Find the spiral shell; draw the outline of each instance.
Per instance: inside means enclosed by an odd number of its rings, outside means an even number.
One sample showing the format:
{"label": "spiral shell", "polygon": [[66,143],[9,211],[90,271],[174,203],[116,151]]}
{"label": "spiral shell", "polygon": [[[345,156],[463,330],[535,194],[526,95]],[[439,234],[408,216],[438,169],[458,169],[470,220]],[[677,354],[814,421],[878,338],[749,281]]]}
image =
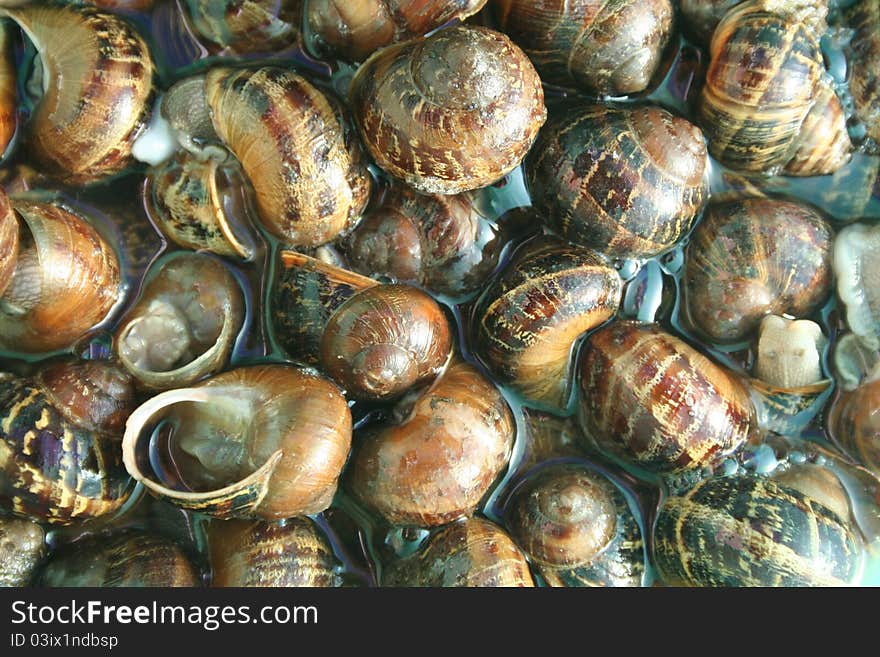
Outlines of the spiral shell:
{"label": "spiral shell", "polygon": [[482,27],[457,26],[378,51],[357,70],[349,94],[355,120],[365,145],[377,164],[392,176],[425,193],[453,194],[484,187],[502,178],[520,164],[547,116],[541,82],[527,56],[504,35]]}
{"label": "spiral shell", "polygon": [[267,523],[260,521],[213,521],[208,528],[209,544],[213,574],[212,587],[326,587],[339,586],[341,582],[336,570],[336,562],[331,546],[313,520],[306,518],[291,518],[281,523]]}
{"label": "spiral shell", "polygon": [[123,457],[126,469],[152,493],[183,508],[223,518],[235,517],[274,520],[319,512],[329,507],[350,448],[352,425],[351,414],[343,396],[331,382],[307,370],[281,365],[261,365],[235,369],[213,377],[195,386],[161,393],[140,406],[129,418],[123,440]]}
{"label": "spiral shell", "polygon": [[754,410],[746,389],[739,380],[678,338],[653,325],[642,325],[636,322],[617,321],[591,335],[579,361],[580,423],[587,435],[603,450],[622,460],[653,472],[672,473],[714,465],[741,446],[753,430]]}
{"label": "spiral shell", "polygon": [[533,587],[534,583],[524,556],[507,534],[495,524],[480,518],[470,518],[447,526],[433,534],[416,554],[390,564],[382,581],[383,586],[436,587]]}
{"label": "spiral shell", "polygon": [[711,60],[698,109],[699,122],[704,127],[710,153],[723,163],[738,170],[808,176],[833,173],[849,160],[851,148],[843,109],[824,66],[819,43],[827,7],[814,0],[803,0],[785,3],[780,0],[755,0],[744,3],[728,12],[717,27],[710,48]]}
{"label": "spiral shell", "polygon": [[797,317],[806,317],[824,303],[831,292],[831,260],[832,232],[828,223],[818,211],[796,203],[772,199],[748,199],[710,204],[692,236],[686,252],[683,291],[687,317],[699,331],[717,341],[735,341],[746,337],[756,329],[766,314],[787,314]]}
{"label": "spiral shell", "polygon": [[31,581],[34,571],[46,552],[45,531],[37,524],[26,519],[4,518],[0,517],[0,587],[18,587],[27,586]]}
{"label": "spiral shell", "polygon": [[820,502],[797,490],[764,478],[745,475],[707,478],[685,494],[668,498],[661,507],[654,529],[654,563],[666,584],[689,586],[840,586],[851,584],[859,571],[861,545],[849,524]]}
{"label": "spiral shell", "polygon": [[828,417],[828,426],[831,433],[839,444],[855,459],[866,466],[872,472],[880,478],[880,380],[869,380],[854,390],[842,392],[832,405]]}
{"label": "spiral shell", "polygon": [[357,2],[346,0],[309,0],[308,5],[308,26],[314,37],[316,50],[332,52],[352,61],[362,61],[379,48],[425,34],[455,19],[463,20],[479,11],[487,0],[369,0]]}
{"label": "spiral shell", "polygon": [[199,576],[189,559],[173,542],[162,537],[135,531],[123,531],[107,537],[99,535],[86,538],[64,547],[53,554],[40,576],[40,585],[50,587],[194,587],[199,585]]}
{"label": "spiral shell", "polygon": [[614,257],[629,258],[650,257],[669,249],[689,231],[708,196],[707,155],[701,132],[695,125],[658,107],[616,108],[576,103],[555,108],[527,160],[527,181],[536,208],[550,225],[568,240],[593,248]]}
{"label": "spiral shell", "polygon": [[56,524],[66,524],[112,513],[121,507],[132,490],[132,483],[123,468],[118,440],[124,421],[134,407],[134,390],[129,376],[118,367],[99,361],[64,361],[44,366],[34,378],[21,378],[6,374],[0,377],[0,507],[17,515],[30,517]]}
{"label": "spiral shell", "polygon": [[12,18],[27,34],[39,52],[43,63],[46,90],[28,124],[28,153],[47,172],[71,184],[83,184],[119,173],[130,164],[132,143],[145,125],[145,116],[150,108],[154,68],[146,42],[127,20],[117,15],[86,6],[33,3],[21,7],[0,9],[0,15]]}
{"label": "spiral shell", "polygon": [[340,107],[293,71],[275,67],[264,67],[257,69],[213,68],[206,75],[206,92],[215,130],[226,146],[235,154],[254,189],[256,206],[263,225],[271,233],[292,246],[313,247],[329,242],[356,223],[367,203],[372,184],[355,137],[348,129]]}
{"label": "spiral shell", "polygon": [[847,22],[856,29],[850,44],[852,56],[849,60],[851,71],[849,83],[854,102],[855,114],[865,124],[869,137],[880,143],[880,94],[878,90],[880,83],[878,72],[880,65],[880,6],[875,2],[859,2],[852,5],[847,15]]}
{"label": "spiral shell", "polygon": [[357,497],[392,525],[435,526],[471,514],[509,461],[515,435],[515,423],[510,410],[497,388],[468,363],[455,362],[433,386],[416,401],[405,420],[399,424],[382,427],[360,442],[351,466],[350,487]]}
{"label": "spiral shell", "polygon": [[224,51],[228,50],[234,53],[245,53],[275,51],[292,46],[300,39],[300,29],[304,0],[186,0],[189,18],[199,35]]}
{"label": "spiral shell", "polygon": [[473,328],[476,352],[498,379],[510,384],[528,398],[556,408],[565,406],[570,388],[572,351],[579,337],[614,315],[620,303],[622,285],[617,271],[592,252],[573,247],[553,238],[539,237],[526,244],[480,297],[473,313]]}
{"label": "spiral shell", "polygon": [[544,81],[569,86],[573,85],[599,95],[619,96],[639,92],[647,88],[661,62],[661,56],[673,32],[673,8],[670,0],[572,0],[535,3],[528,0],[499,0],[495,5],[500,28],[525,50]]}
{"label": "spiral shell", "polygon": [[146,387],[153,389],[165,389],[185,386],[224,367],[243,323],[244,299],[240,287],[228,269],[218,260],[206,255],[185,253],[176,255],[157,266],[145,286],[140,299],[123,320],[116,334],[116,347],[121,364]]}

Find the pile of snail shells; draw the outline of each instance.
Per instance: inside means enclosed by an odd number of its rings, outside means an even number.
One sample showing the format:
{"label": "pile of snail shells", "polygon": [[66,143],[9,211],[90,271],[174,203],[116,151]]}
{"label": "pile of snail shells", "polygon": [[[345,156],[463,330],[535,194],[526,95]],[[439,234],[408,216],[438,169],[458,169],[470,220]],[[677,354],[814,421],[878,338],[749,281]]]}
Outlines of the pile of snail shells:
{"label": "pile of snail shells", "polygon": [[[877,100],[872,85],[880,18],[872,3],[837,14],[823,1],[520,0],[210,1],[0,2],[0,33],[0,584],[18,586],[649,586],[853,585],[880,549],[880,528],[869,522],[880,491],[880,431],[873,419],[880,368],[880,235],[869,220],[841,229],[823,208],[761,192],[772,180],[833,175],[877,146]],[[822,36],[829,24],[850,26],[852,118],[823,56]],[[826,428],[831,448],[796,442]],[[847,118],[867,135],[849,137]],[[181,51],[160,52],[164,38]]]}

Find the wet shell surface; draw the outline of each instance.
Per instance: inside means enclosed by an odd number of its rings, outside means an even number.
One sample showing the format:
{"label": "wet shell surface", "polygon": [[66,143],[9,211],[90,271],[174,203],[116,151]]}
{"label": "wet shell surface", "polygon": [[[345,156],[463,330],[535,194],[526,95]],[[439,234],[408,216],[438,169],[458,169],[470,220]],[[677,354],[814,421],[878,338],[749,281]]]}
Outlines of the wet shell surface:
{"label": "wet shell surface", "polygon": [[867,346],[873,349],[880,349],[880,225],[853,224],[840,231],[835,240],[833,254],[833,266],[837,281],[837,292],[846,309],[846,321],[852,332]]}
{"label": "wet shell surface", "polygon": [[828,417],[828,426],[835,439],[854,459],[863,464],[880,478],[880,380],[868,380],[852,391],[845,391],[833,402]]}
{"label": "wet shell surface", "polygon": [[0,587],[18,587],[27,586],[30,582],[36,569],[46,552],[45,533],[41,526],[34,522],[25,519],[9,518],[0,518]]}
{"label": "wet shell surface", "polygon": [[880,75],[878,71],[880,67],[880,6],[875,2],[855,2],[847,15],[847,22],[856,30],[850,45],[853,55],[850,60],[851,72],[849,83],[855,106],[856,115],[865,125],[868,133],[875,141],[880,142]]}
{"label": "wet shell surface", "polygon": [[185,0],[188,16],[199,35],[215,46],[236,53],[266,52],[281,50],[292,46],[299,40],[304,0]]}

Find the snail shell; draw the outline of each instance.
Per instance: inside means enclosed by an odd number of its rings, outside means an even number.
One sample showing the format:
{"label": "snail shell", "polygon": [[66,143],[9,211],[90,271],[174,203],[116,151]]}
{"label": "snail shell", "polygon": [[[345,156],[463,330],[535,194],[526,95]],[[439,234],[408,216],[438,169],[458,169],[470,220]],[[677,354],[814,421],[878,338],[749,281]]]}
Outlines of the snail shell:
{"label": "snail shell", "polygon": [[299,40],[304,0],[185,0],[189,15],[195,29],[203,38],[222,49],[238,53],[267,52],[281,50],[293,45]]}
{"label": "snail shell", "polygon": [[645,554],[639,523],[631,511],[623,494],[605,477],[586,467],[574,464],[562,464],[543,468],[527,478],[514,492],[508,504],[508,525],[512,536],[536,565],[544,579],[552,586],[640,586],[644,572]]}
{"label": "snail shell", "polygon": [[845,391],[832,403],[828,416],[828,427],[837,442],[855,459],[866,466],[872,472],[880,478],[880,380],[868,380],[853,391]]}
{"label": "snail shell", "polygon": [[15,133],[18,121],[17,78],[13,53],[13,41],[9,25],[3,23],[0,27],[0,158],[5,154]]}
{"label": "snail shell", "polygon": [[367,214],[347,240],[346,252],[352,268],[365,275],[390,277],[398,282],[413,283],[442,294],[461,295],[472,292],[482,285],[497,263],[503,243],[496,226],[478,208],[476,196],[469,193],[454,195],[421,195],[403,185],[395,185],[386,196],[382,206]]}
{"label": "snail shell", "polygon": [[53,554],[40,576],[40,585],[48,587],[194,587],[199,585],[199,576],[189,559],[173,542],[162,537],[135,531],[126,530],[109,536],[91,536],[64,547]]}
{"label": "snail shell", "polygon": [[20,516],[26,516],[56,524],[66,524],[112,513],[121,507],[132,491],[131,481],[122,466],[118,440],[124,421],[134,407],[134,389],[129,376],[118,367],[99,361],[64,361],[43,367],[34,378],[20,378],[5,373],[0,380],[0,507]]}
{"label": "snail shell", "polygon": [[825,28],[826,6],[813,0],[786,2],[779,0],[756,0],[744,3],[728,12],[716,28],[710,48],[711,59],[698,109],[699,120],[705,131],[710,153],[724,164],[739,170],[808,176],[833,173],[849,160],[851,148],[844,111],[825,69],[818,40]]}
{"label": "snail shell", "polygon": [[599,95],[619,96],[639,92],[647,88],[661,62],[661,56],[673,32],[673,8],[670,0],[568,0],[536,3],[529,0],[501,0],[494,3],[500,28],[522,47],[546,82],[582,88]]}
{"label": "snail shell", "polygon": [[718,24],[727,12],[736,5],[741,4],[743,0],[680,0],[679,6],[684,28],[688,35],[702,45],[708,46],[715,29]]}
{"label": "snail shell", "polygon": [[243,323],[244,313],[244,298],[238,283],[222,262],[204,254],[183,253],[166,260],[153,270],[153,275],[146,284],[140,299],[123,320],[116,334],[116,347],[120,363],[148,389],[163,389],[185,386],[224,367]]}
{"label": "snail shell", "polygon": [[254,255],[254,243],[240,219],[246,206],[243,190],[245,183],[240,167],[234,162],[219,163],[215,158],[200,160],[186,153],[180,154],[153,169],[147,177],[144,195],[156,225],[165,237],[183,248],[207,251],[222,256],[249,259]]}
{"label": "snail shell", "polygon": [[273,520],[320,512],[330,505],[351,444],[352,418],[344,397],[331,382],[307,370],[281,365],[260,365],[232,370],[215,376],[195,386],[161,393],[140,406],[129,418],[123,440],[123,457],[126,469],[152,493],[183,508],[223,518],[236,517]]}
{"label": "snail shell", "polygon": [[117,15],[87,6],[33,3],[18,8],[0,8],[0,15],[12,18],[27,34],[39,52],[44,68],[45,92],[30,120],[28,128],[28,153],[47,172],[71,184],[84,184],[119,173],[131,163],[132,143],[146,123],[146,114],[150,108],[154,68],[146,42],[127,20]]}
{"label": "snail shell", "polygon": [[206,75],[206,91],[215,130],[226,146],[235,154],[254,189],[257,209],[265,229],[292,246],[313,247],[329,242],[356,223],[368,201],[372,184],[354,134],[350,134],[340,106],[292,71],[275,67],[264,67],[257,69],[213,68]]}
{"label": "snail shell", "polygon": [[569,241],[588,246],[614,257],[629,258],[651,257],[669,249],[689,231],[708,196],[707,155],[702,133],[693,124],[658,107],[619,108],[578,104],[566,104],[553,111],[527,161],[527,181],[536,209],[543,214],[550,225]]}
{"label": "snail shell", "polygon": [[518,436],[518,440],[521,444],[521,455],[517,463],[517,473],[524,473],[534,466],[550,459],[571,457],[580,459],[586,455],[582,445],[583,441],[575,421],[570,417],[562,417],[523,406],[522,411],[525,422],[524,430]]}
{"label": "snail shell", "polygon": [[526,559],[508,535],[495,524],[480,518],[470,518],[446,526],[430,537],[417,553],[389,565],[382,582],[383,586],[436,587],[533,587],[534,583]]}
{"label": "snail shell", "polygon": [[363,141],[376,163],[392,176],[425,193],[453,194],[484,187],[498,180],[518,166],[533,143],[547,115],[541,81],[525,54],[503,34],[481,27],[457,26],[378,51],[357,70],[349,92],[355,119]]}
{"label": "snail shell", "polygon": [[617,321],[591,335],[579,361],[580,422],[586,433],[600,448],[624,461],[653,472],[672,473],[714,465],[741,446],[749,436],[753,426],[754,410],[746,389],[734,375],[714,363],[683,341],[654,325],[642,325],[636,322]]}
{"label": "snail shell", "polygon": [[839,232],[834,241],[833,267],[837,280],[837,292],[846,309],[846,318],[848,326],[861,342],[872,349],[880,349],[880,265],[880,225],[851,224]]}
{"label": "snail shell", "polygon": [[308,5],[308,24],[318,50],[334,52],[351,61],[362,61],[379,48],[425,34],[455,19],[463,20],[479,11],[485,4],[487,0],[370,0],[355,2],[348,0],[309,0]]}
{"label": "snail shell", "polygon": [[34,571],[46,552],[45,531],[37,524],[26,519],[6,518],[0,517],[0,587],[20,587],[27,586],[31,581]]}
{"label": "snail shell", "polygon": [[140,11],[145,12],[150,10],[153,6],[154,0],[87,0],[88,3],[103,9],[116,9],[128,11]]}
{"label": "snail shell", "polygon": [[472,513],[509,461],[515,436],[515,422],[510,410],[498,389],[472,366],[463,362],[452,364],[441,378],[415,402],[405,420],[398,424],[382,427],[360,442],[351,467],[350,488],[358,498],[392,525],[436,526]]}
{"label": "snail shell", "polygon": [[684,495],[670,497],[661,506],[654,529],[654,563],[666,584],[689,586],[843,586],[851,583],[859,571],[861,546],[850,525],[822,503],[795,489],[764,478],[743,475],[728,477],[713,477],[702,481]]}
{"label": "snail shell", "polygon": [[850,44],[852,56],[848,61],[851,71],[849,85],[853,98],[856,116],[865,124],[869,137],[880,143],[880,76],[877,71],[880,66],[880,6],[875,2],[860,2],[854,4],[847,13],[847,22],[856,29]]}
{"label": "snail shell", "polygon": [[12,280],[18,259],[19,239],[19,229],[18,220],[7,195],[0,187],[0,252],[4,253],[0,261],[0,299],[1,299]]}
{"label": "snail shell", "polygon": [[329,542],[313,520],[305,518],[292,518],[281,523],[230,520],[211,522],[208,528],[209,544],[213,574],[212,587],[331,587],[341,585],[341,580],[336,571],[336,560]]}
{"label": "snail shell", "polygon": [[686,252],[683,290],[687,317],[696,328],[713,340],[727,342],[745,338],[756,329],[766,314],[787,314],[797,317],[807,316],[822,305],[830,295],[832,278],[831,265],[832,232],[828,223],[817,210],[796,203],[772,199],[747,199],[736,201],[710,204],[692,236]]}
{"label": "snail shell", "polygon": [[613,316],[620,303],[622,285],[618,272],[592,252],[568,245],[554,238],[538,237],[524,246],[478,300],[473,316],[476,352],[498,379],[511,385],[528,398],[556,408],[565,407],[570,387],[572,350],[580,336]]}

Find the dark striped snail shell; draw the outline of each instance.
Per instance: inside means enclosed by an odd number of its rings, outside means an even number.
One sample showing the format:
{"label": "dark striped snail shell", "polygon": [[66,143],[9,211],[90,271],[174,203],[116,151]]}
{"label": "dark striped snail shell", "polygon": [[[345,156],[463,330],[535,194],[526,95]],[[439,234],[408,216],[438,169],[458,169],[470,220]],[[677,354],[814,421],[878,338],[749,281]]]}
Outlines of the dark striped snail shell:
{"label": "dark striped snail shell", "polygon": [[193,587],[200,585],[199,575],[190,560],[175,543],[163,537],[132,530],[125,530],[109,536],[94,535],[75,542],[57,550],[48,561],[39,578],[39,584],[45,587]]}
{"label": "dark striped snail shell", "polygon": [[667,498],[661,506],[654,529],[653,562],[665,584],[684,586],[841,586],[852,584],[861,563],[861,546],[856,534],[847,522],[822,503],[795,489],[772,480],[751,475],[706,478],[686,493]]}
{"label": "dark striped snail shell", "polygon": [[0,587],[19,587],[26,586],[30,583],[36,569],[46,552],[45,533],[41,526],[27,519],[0,517]]}
{"label": "dark striped snail shell", "polygon": [[261,222],[270,233],[292,246],[315,247],[330,241],[355,225],[368,201],[372,184],[355,135],[348,127],[339,103],[325,95],[291,70],[269,66],[256,69],[212,68],[206,75],[205,88],[215,130],[225,145],[238,159],[254,190],[254,197]]}
{"label": "dark striped snail shell", "polygon": [[856,31],[849,45],[853,56],[849,60],[851,71],[849,83],[853,98],[856,116],[865,124],[869,136],[880,144],[880,75],[877,70],[880,66],[880,6],[875,2],[860,2],[853,4],[847,15],[847,21]]}
{"label": "dark striped snail shell", "polygon": [[513,538],[536,566],[547,583],[552,586],[641,586],[645,564],[645,550],[640,527],[623,494],[606,478],[590,468],[576,464],[550,465],[535,472],[516,488],[508,503],[507,524]]}
{"label": "dark striped snail shell", "polygon": [[504,241],[496,224],[483,214],[478,205],[478,199],[471,193],[452,195],[422,195],[403,185],[395,185],[387,194],[381,207],[368,213],[346,241],[345,250],[352,268],[368,276],[387,276],[397,282],[418,284],[429,290],[444,294],[463,295],[479,288],[497,264]]}
{"label": "dark striped snail shell", "polygon": [[707,136],[709,152],[724,164],[734,169],[771,174],[780,173],[803,176],[833,173],[849,160],[851,148],[843,108],[824,67],[819,40],[825,28],[826,4],[815,0],[754,0],[739,5],[726,14],[716,28],[710,48],[711,59],[698,108],[699,121]]}
{"label": "dark striped snail shell", "polygon": [[742,445],[754,428],[754,409],[745,386],[730,372],[717,365],[685,342],[655,326],[626,321],[617,321],[591,334],[579,360],[580,421],[585,433],[603,450],[626,462],[656,473],[674,473],[715,465]]}
{"label": "dark striped snail shell", "polygon": [[341,585],[335,556],[328,541],[314,521],[307,517],[286,520],[280,523],[234,520],[212,521],[208,527],[209,547],[213,575],[211,584],[215,587],[332,587]]}
{"label": "dark striped snail shell", "polygon": [[567,86],[576,86],[598,95],[620,96],[646,90],[660,64],[662,55],[673,33],[673,8],[670,0],[559,0],[537,3],[530,0],[497,0],[493,3],[500,29],[509,35],[529,56],[544,81]]}
{"label": "dark striped snail shell", "polygon": [[221,52],[244,53],[277,51],[293,46],[300,38],[300,29],[304,0],[185,0],[190,21],[198,34]]}
{"label": "dark striped snail shell", "polygon": [[383,171],[424,193],[454,194],[487,186],[511,172],[524,158],[546,118],[543,89],[536,71],[524,53],[504,35],[484,27],[458,26],[438,31],[432,35],[385,48],[366,61],[355,74],[349,93],[354,118],[366,148]]}
{"label": "dark striped snail shell", "polygon": [[452,364],[441,378],[413,404],[403,421],[376,429],[360,442],[352,460],[349,482],[352,492],[365,504],[391,525],[432,526],[443,524],[472,513],[509,461],[515,436],[515,421],[507,404],[497,388],[471,365],[460,361]]}
{"label": "dark striped snail shell", "polygon": [[388,565],[382,580],[382,586],[403,587],[534,587],[534,582],[525,557],[509,536],[498,526],[485,519],[474,517],[448,525],[429,537],[417,553]]}
{"label": "dark striped snail shell", "polygon": [[556,408],[565,406],[570,388],[572,351],[581,335],[613,316],[620,303],[622,285],[618,272],[593,252],[572,246],[554,238],[538,237],[523,246],[479,299],[473,314],[473,330],[475,351],[498,379],[511,385],[528,398]]}
{"label": "dark striped snail shell", "polygon": [[357,2],[346,0],[309,0],[307,20],[317,50],[337,54],[351,61],[362,61],[379,48],[425,34],[455,19],[463,20],[479,11],[487,0],[364,0]]}
{"label": "dark striped snail shell", "polygon": [[123,319],[116,333],[115,344],[120,363],[146,388],[159,390],[185,386],[224,368],[243,323],[244,315],[244,297],[237,281],[221,261],[205,254],[179,253],[154,266],[138,301]]}
{"label": "dark striped snail shell", "polygon": [[708,196],[707,154],[702,134],[695,125],[658,107],[617,108],[604,106],[565,103],[553,110],[526,162],[526,176],[534,205],[549,225],[567,240],[593,248],[613,257],[628,258],[651,257],[669,249],[689,231]]}
{"label": "dark striped snail shell", "polygon": [[45,78],[45,91],[27,126],[27,151],[43,171],[71,184],[88,183],[119,173],[131,163],[131,145],[146,124],[146,114],[150,108],[154,69],[147,43],[127,20],[117,15],[91,7],[68,4],[32,3],[21,7],[0,8],[0,14],[14,20],[34,43],[41,57]]}
{"label": "dark striped snail shell", "polygon": [[831,293],[832,275],[831,262],[832,232],[829,224],[819,212],[801,204],[775,199],[747,199],[710,204],[703,219],[695,230],[686,251],[683,290],[687,319],[702,333],[717,341],[733,341],[745,338],[757,329],[763,317],[769,314],[789,314],[795,317],[805,317],[822,305]]}
{"label": "dark striped snail shell", "polygon": [[258,518],[274,520],[320,512],[330,505],[351,444],[352,418],[344,397],[334,384],[311,371],[283,365],[259,365],[234,369],[212,377],[191,388],[171,390],[155,396],[136,409],[127,422],[122,448],[125,467],[149,492],[180,507],[221,518]]}
{"label": "dark striped snail shell", "polygon": [[123,468],[119,440],[125,420],[134,407],[134,390],[130,376],[120,368],[102,361],[63,361],[46,365],[32,378],[21,378],[5,374],[0,379],[0,452],[3,464],[0,470],[0,507],[15,514],[57,524],[66,524],[112,513],[121,507],[133,489],[132,481]]}

